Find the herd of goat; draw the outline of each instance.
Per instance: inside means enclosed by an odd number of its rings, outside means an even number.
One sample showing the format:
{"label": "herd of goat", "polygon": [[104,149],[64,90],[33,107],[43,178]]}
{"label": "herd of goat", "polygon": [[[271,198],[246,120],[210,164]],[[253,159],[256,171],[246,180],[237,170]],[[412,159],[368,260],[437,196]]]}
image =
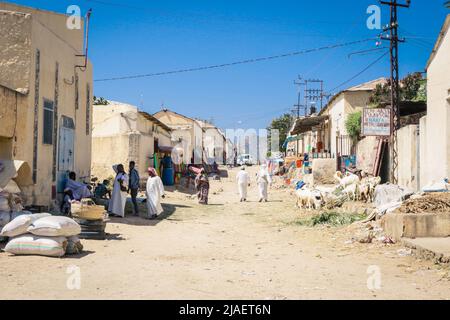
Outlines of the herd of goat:
{"label": "herd of goat", "polygon": [[296,204],[297,208],[316,209],[321,209],[325,204],[337,203],[344,201],[357,201],[374,202],[375,187],[381,182],[381,177],[373,177],[365,176],[361,178],[359,176],[349,172],[344,174],[338,170],[334,176],[335,180],[337,184],[332,187],[326,187],[318,186],[314,188],[309,188],[306,186],[295,191],[297,199]]}

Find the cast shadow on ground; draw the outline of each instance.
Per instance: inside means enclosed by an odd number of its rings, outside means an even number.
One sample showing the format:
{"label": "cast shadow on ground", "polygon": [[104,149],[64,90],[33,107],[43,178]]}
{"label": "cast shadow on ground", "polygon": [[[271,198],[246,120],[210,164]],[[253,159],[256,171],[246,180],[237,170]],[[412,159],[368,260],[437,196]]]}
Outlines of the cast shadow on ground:
{"label": "cast shadow on ground", "polygon": [[146,219],[142,216],[146,213],[141,211],[141,216],[137,217],[132,215],[127,214],[124,218],[110,217],[111,222],[115,223],[119,223],[132,225],[137,226],[155,226],[162,221],[167,219],[179,208],[192,208],[189,206],[183,205],[179,205],[164,203],[162,205],[164,211],[157,218],[153,219]]}
{"label": "cast shadow on ground", "polygon": [[80,254],[72,255],[67,255],[62,258],[67,259],[80,259],[85,257],[91,254],[94,254],[95,252],[96,251],[83,250]]}

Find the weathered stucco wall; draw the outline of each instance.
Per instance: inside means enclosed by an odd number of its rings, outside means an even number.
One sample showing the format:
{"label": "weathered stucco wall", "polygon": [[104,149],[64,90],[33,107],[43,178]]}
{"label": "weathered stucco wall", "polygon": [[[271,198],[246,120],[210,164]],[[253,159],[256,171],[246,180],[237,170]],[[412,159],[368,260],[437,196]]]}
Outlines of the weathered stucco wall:
{"label": "weathered stucco wall", "polygon": [[[23,39],[31,39],[29,82],[29,92],[25,95],[19,95],[17,111],[17,121],[14,121],[15,133],[11,143],[1,143],[2,148],[9,148],[5,153],[12,154],[13,159],[26,161],[32,169],[32,174],[34,178],[34,185],[26,190],[26,196],[29,204],[48,206],[52,199],[53,194],[52,190],[56,187],[60,173],[64,174],[66,170],[60,170],[59,155],[60,132],[63,116],[71,118],[75,126],[74,133],[73,166],[69,169],[76,171],[79,177],[84,177],[87,181],[90,175],[92,104],[93,89],[92,82],[92,66],[89,62],[86,70],[75,70],[75,66],[81,64],[84,60],[75,56],[81,53],[83,38],[83,29],[69,31],[66,27],[66,16],[14,5],[0,3],[0,8],[30,14],[30,29],[20,29],[21,37],[15,37],[20,45]],[[52,101],[54,106],[54,111],[52,137],[52,144],[43,144],[44,126],[44,112],[43,107],[45,99]],[[0,74],[7,72],[20,73],[22,67],[20,63],[11,65],[1,65]],[[0,106],[0,110],[6,109],[15,111],[15,105],[8,102],[6,106]],[[1,30],[11,30],[7,26],[3,25]],[[8,134],[11,129],[6,128],[4,133]],[[14,27],[13,20],[10,26]]]}
{"label": "weathered stucco wall", "polygon": [[112,167],[115,164],[122,163],[127,170],[130,161],[135,161],[137,169],[141,177],[141,180],[145,180],[147,176],[147,168],[153,166],[154,144],[156,137],[160,146],[171,146],[170,134],[157,124],[147,119],[144,115],[140,113],[137,107],[119,102],[112,102],[107,105],[98,105],[94,106],[93,120],[93,135],[92,174],[101,179],[104,179],[114,174]]}
{"label": "weathered stucco wall", "polygon": [[398,184],[403,187],[415,191],[419,189],[419,156],[420,158],[419,149],[419,125],[409,125],[402,128],[398,131],[398,159],[399,163],[398,170]]}
{"label": "weathered stucco wall", "polygon": [[427,142],[425,147],[427,148],[427,164],[422,169],[426,171],[427,180],[423,182],[426,184],[435,181],[440,181],[444,178],[450,176],[450,123],[449,119],[450,107],[449,99],[450,95],[450,33],[447,27],[446,32],[438,49],[427,71],[427,76],[428,80],[427,85]]}
{"label": "weathered stucco wall", "polygon": [[30,91],[31,55],[31,15],[22,13],[0,10],[0,63],[0,85],[13,90],[26,94]]}
{"label": "weathered stucco wall", "polygon": [[378,146],[378,142],[377,137],[372,136],[366,137],[358,142],[356,150],[356,167],[368,173],[372,173],[376,157]]}
{"label": "weathered stucco wall", "polygon": [[115,173],[112,168],[112,165],[122,163],[127,169],[129,158],[129,152],[128,154],[130,138],[129,135],[121,135],[98,137],[94,137],[92,140],[92,147],[93,151],[92,156],[92,175],[102,180],[110,177],[114,177]]}

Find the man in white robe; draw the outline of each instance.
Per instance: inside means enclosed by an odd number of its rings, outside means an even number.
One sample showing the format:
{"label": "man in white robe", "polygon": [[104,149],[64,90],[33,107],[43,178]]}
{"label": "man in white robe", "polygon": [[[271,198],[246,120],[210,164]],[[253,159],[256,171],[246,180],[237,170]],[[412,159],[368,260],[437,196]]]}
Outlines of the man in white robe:
{"label": "man in white robe", "polygon": [[272,180],[270,175],[267,169],[267,165],[266,164],[262,164],[259,172],[257,175],[257,180],[259,191],[259,202],[263,202],[261,201],[267,202],[268,200],[268,186],[271,184]]}
{"label": "man in white robe", "polygon": [[127,194],[129,180],[128,176],[125,172],[122,164],[114,165],[113,168],[117,175],[114,181],[113,189],[111,198],[109,202],[108,211],[111,215],[117,216],[124,217],[126,201],[128,193]]}
{"label": "man in white robe", "polygon": [[79,201],[84,198],[88,198],[92,197],[92,194],[85,184],[84,184],[80,182],[76,181],[76,173],[74,172],[70,172],[69,174],[69,178],[66,183],[65,189],[67,189],[71,190],[74,199],[78,201]]}
{"label": "man in white robe", "polygon": [[247,187],[249,186],[250,182],[250,178],[248,173],[245,169],[245,166],[242,166],[241,169],[236,176],[240,198],[240,202],[244,201],[244,203],[247,199]]}
{"label": "man in white robe", "polygon": [[153,219],[163,212],[163,209],[161,203],[161,199],[165,197],[165,193],[163,184],[161,178],[157,174],[156,170],[153,168],[148,168],[149,177],[147,181],[146,187],[146,191],[148,215],[148,219]]}

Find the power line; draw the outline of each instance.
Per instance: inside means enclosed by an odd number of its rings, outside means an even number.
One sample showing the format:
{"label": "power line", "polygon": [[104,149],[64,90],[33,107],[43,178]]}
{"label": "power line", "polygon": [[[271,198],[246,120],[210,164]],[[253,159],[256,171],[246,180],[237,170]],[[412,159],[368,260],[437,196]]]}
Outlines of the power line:
{"label": "power line", "polygon": [[329,91],[330,92],[332,92],[341,87],[345,85],[353,80],[362,74],[369,69],[374,65],[379,62],[382,58],[386,56],[389,52],[385,52],[385,53],[372,62],[362,70],[353,76],[349,79],[340,84]]}
{"label": "power line", "polygon": [[184,69],[169,71],[154,73],[135,75],[124,76],[118,77],[106,78],[93,80],[97,82],[112,81],[150,77],[175,74],[214,69],[234,66],[237,65],[253,63],[283,58],[289,57],[336,48],[350,46],[356,44],[375,40],[375,38],[368,38],[366,39],[360,40],[315,48],[307,49],[299,51],[282,54],[271,56],[257,58],[244,60],[228,63],[206,66]]}

